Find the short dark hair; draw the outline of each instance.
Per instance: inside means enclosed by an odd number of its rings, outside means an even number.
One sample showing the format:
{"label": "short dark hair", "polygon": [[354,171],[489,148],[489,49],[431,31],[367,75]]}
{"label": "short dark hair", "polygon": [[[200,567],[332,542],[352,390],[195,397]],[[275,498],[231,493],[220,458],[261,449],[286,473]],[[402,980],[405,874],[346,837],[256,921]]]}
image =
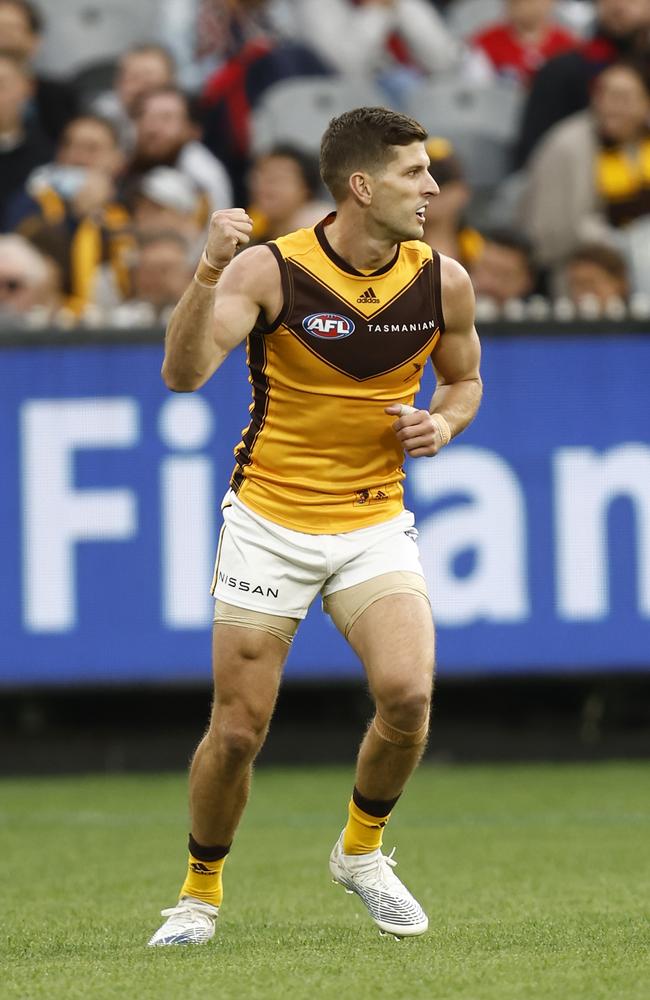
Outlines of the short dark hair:
{"label": "short dark hair", "polygon": [[41,34],[43,29],[43,19],[38,9],[28,0],[0,0],[0,6],[5,5],[9,5],[21,10],[25,17],[33,34]]}
{"label": "short dark hair", "polygon": [[569,257],[567,262],[568,266],[575,263],[590,263],[599,267],[613,278],[624,281],[628,280],[628,268],[625,256],[615,248],[603,243],[591,242],[580,245]]}
{"label": "short dark hair", "polygon": [[322,138],[320,154],[320,170],[323,181],[336,201],[342,201],[347,193],[350,174],[357,169],[376,170],[387,164],[394,155],[392,147],[409,145],[415,142],[424,142],[428,134],[420,123],[406,115],[383,107],[362,107],[346,112],[331,120]]}
{"label": "short dark hair", "polygon": [[312,198],[316,197],[321,191],[321,179],[318,159],[307,151],[289,143],[279,143],[262,152],[256,159],[259,161],[274,157],[289,159],[296,163],[307,191]]}

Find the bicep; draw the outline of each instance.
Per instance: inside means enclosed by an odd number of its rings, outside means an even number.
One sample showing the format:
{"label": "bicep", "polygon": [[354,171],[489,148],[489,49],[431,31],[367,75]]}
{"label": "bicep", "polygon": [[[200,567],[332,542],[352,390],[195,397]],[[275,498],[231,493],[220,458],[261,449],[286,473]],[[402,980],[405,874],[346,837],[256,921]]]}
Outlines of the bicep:
{"label": "bicep", "polygon": [[220,289],[215,296],[214,307],[214,323],[213,327],[215,343],[221,352],[228,353],[244,341],[255,325],[261,307],[247,295],[235,289]]}
{"label": "bicep", "polygon": [[439,384],[450,384],[461,381],[478,379],[481,353],[479,339],[474,325],[475,311],[475,301],[472,285],[466,271],[456,262],[445,257],[445,268],[443,284],[443,310],[446,321],[446,327],[432,353],[431,358]]}
{"label": "bicep", "polygon": [[242,253],[225,269],[216,289],[213,312],[214,322],[213,326],[215,343],[221,352],[228,353],[245,340],[254,327],[261,312],[275,305],[280,293],[279,273],[276,262],[266,247],[256,247]]}
{"label": "bicep", "polygon": [[442,335],[431,356],[432,363],[436,373],[438,384],[451,384],[456,382],[479,378],[480,360],[481,353],[479,339],[473,324],[470,328],[461,330],[448,330]]}

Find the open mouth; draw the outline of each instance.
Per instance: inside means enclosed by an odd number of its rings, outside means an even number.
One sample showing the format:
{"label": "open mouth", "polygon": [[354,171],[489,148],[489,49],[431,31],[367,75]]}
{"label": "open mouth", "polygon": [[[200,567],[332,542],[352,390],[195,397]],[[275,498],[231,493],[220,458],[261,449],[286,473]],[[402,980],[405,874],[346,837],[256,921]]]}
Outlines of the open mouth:
{"label": "open mouth", "polygon": [[425,221],[426,213],[426,205],[416,210],[416,216],[421,224],[424,225]]}

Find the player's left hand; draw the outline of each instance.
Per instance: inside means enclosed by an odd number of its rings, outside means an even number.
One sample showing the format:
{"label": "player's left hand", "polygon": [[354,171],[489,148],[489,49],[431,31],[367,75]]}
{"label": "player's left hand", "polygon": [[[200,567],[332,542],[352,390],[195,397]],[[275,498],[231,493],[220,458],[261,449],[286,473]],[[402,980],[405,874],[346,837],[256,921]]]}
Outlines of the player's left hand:
{"label": "player's left hand", "polygon": [[443,442],[438,426],[428,411],[403,404],[396,403],[385,408],[385,413],[399,417],[392,426],[395,433],[407,454],[412,457],[433,456],[442,448]]}

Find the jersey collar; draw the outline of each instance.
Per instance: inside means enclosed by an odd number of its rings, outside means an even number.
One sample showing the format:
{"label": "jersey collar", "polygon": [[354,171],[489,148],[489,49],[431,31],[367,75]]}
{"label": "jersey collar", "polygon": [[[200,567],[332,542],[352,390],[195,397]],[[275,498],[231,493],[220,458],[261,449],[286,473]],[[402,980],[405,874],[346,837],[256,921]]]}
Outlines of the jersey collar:
{"label": "jersey collar", "polygon": [[329,242],[325,234],[325,227],[335,220],[337,214],[333,212],[329,214],[315,226],[315,233],[318,241],[325,255],[341,270],[348,274],[366,279],[383,275],[389,271],[394,265],[399,257],[401,244],[397,245],[393,258],[382,267],[375,271],[367,273],[358,270],[354,268],[334,251]]}

